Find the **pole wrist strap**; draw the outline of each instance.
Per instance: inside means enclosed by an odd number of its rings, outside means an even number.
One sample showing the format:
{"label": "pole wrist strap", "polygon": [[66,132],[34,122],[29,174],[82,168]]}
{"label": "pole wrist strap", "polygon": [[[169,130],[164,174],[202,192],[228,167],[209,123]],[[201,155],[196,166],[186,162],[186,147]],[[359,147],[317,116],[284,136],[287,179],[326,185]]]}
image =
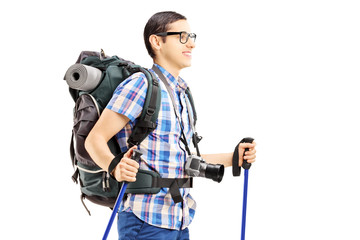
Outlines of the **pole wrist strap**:
{"label": "pole wrist strap", "polygon": [[113,175],[111,174],[117,165],[121,160],[123,157],[125,153],[121,153],[116,156],[114,158],[111,162],[108,168],[108,172],[111,177]]}

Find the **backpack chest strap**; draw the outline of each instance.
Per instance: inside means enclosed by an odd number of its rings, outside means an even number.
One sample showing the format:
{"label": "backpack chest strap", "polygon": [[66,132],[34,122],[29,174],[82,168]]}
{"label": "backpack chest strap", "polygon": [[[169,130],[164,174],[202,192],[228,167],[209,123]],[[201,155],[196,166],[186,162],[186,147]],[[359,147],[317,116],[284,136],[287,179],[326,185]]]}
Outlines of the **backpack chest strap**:
{"label": "backpack chest strap", "polygon": [[192,183],[193,178],[154,178],[153,181],[154,186],[169,188],[169,191],[174,202],[177,203],[182,202],[183,200],[180,192],[180,188],[192,188]]}

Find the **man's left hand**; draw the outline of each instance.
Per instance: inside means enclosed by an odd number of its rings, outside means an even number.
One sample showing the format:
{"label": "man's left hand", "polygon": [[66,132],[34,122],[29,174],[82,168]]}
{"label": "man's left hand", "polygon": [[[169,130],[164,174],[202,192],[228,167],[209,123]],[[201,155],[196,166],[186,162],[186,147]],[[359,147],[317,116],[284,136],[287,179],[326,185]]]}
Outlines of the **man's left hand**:
{"label": "man's left hand", "polygon": [[[243,143],[239,144],[239,149],[238,147],[239,153],[239,166],[242,166],[243,160],[243,158],[249,163],[254,163],[256,160],[256,148],[255,150],[256,143],[254,142],[252,143]],[[250,149],[248,151],[245,152],[245,150],[246,148]],[[243,157],[244,153],[244,151],[245,153],[245,156]]]}

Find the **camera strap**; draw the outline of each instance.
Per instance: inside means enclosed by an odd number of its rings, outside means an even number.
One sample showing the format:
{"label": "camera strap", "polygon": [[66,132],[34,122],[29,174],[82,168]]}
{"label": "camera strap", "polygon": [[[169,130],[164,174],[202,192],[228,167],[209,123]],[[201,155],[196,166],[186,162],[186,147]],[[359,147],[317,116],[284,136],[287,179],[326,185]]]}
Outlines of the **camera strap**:
{"label": "camera strap", "polygon": [[[195,127],[195,122],[192,115],[190,114],[189,113],[189,117],[191,128],[193,132],[193,143],[196,149],[197,153],[197,154],[200,158],[201,155],[199,150],[198,143],[202,138],[203,137],[199,137]],[[185,99],[187,106],[188,109],[191,109],[191,104],[190,104],[188,99],[185,96]]]}
{"label": "camera strap", "polygon": [[[174,97],[172,93],[172,90],[169,84],[164,75],[160,70],[159,68],[154,65],[153,65],[152,69],[159,77],[166,87],[171,99],[175,113],[176,117],[177,118],[180,125],[181,131],[181,135],[180,139],[183,143],[185,146],[186,150],[189,155],[191,155],[191,152],[187,143],[183,128],[183,123],[180,117],[181,115],[178,111]],[[200,156],[200,152],[198,146],[199,138],[195,129],[194,119],[193,118],[189,112],[188,115],[190,123],[191,128],[193,132],[193,142],[197,151],[197,155]],[[188,110],[192,108],[190,108],[190,104],[188,100],[185,95],[185,99]],[[181,101],[180,99],[180,103],[181,105]]]}

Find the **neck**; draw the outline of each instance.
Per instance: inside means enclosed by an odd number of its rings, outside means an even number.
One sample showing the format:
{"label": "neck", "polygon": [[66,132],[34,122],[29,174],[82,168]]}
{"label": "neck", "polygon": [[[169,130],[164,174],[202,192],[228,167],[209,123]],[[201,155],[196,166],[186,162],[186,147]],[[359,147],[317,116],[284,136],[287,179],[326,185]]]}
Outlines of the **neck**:
{"label": "neck", "polygon": [[180,70],[182,69],[176,68],[178,67],[172,65],[168,63],[163,61],[159,61],[158,59],[154,59],[154,63],[159,65],[165,69],[167,71],[176,79],[178,79],[178,78],[180,74]]}

